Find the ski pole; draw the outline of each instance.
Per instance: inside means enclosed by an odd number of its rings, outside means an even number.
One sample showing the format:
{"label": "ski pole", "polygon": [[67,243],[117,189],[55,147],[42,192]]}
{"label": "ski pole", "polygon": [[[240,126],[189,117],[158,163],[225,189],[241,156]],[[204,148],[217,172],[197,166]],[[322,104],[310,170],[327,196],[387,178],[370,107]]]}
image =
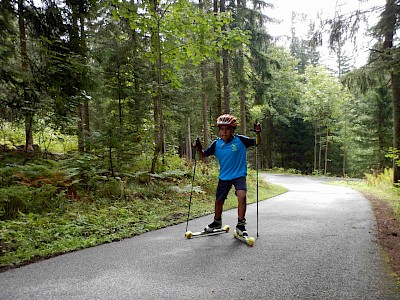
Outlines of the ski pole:
{"label": "ski pole", "polygon": [[[194,181],[196,169],[196,152],[197,152],[195,148],[194,159],[194,167],[192,177],[191,190],[189,202],[188,213],[187,217],[186,232],[188,231],[188,225],[190,213],[191,206],[192,200],[193,191],[194,185]],[[200,142],[198,137],[195,143]]]}
{"label": "ski pole", "polygon": [[256,190],[257,208],[257,238],[259,238],[259,205],[259,193],[258,170],[258,143],[256,146]]}
{"label": "ski pole", "polygon": [[[257,136],[256,139],[256,147],[255,151],[256,169],[256,202],[257,202],[256,206],[256,210],[257,228],[257,238],[259,238],[259,192],[258,165],[258,149]],[[254,125],[254,129],[251,129],[251,131],[254,131],[257,135],[256,125],[260,126],[257,120],[256,123]]]}

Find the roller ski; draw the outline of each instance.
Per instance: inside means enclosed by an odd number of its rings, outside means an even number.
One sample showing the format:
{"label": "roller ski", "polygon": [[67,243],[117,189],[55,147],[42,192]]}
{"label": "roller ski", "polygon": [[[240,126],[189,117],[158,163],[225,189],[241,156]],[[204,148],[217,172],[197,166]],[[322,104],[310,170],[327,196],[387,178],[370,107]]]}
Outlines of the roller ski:
{"label": "roller ski", "polygon": [[249,246],[253,246],[255,242],[255,241],[254,237],[249,237],[247,231],[245,227],[245,220],[243,221],[239,221],[237,226],[233,233],[234,237],[239,240],[249,245]]}
{"label": "roller ski", "polygon": [[193,237],[205,235],[214,235],[218,234],[225,233],[229,232],[230,228],[230,226],[229,225],[225,225],[222,229],[222,222],[220,221],[214,220],[214,222],[210,224],[203,230],[199,232],[194,232],[188,231],[185,233],[185,237],[188,239],[192,238]]}

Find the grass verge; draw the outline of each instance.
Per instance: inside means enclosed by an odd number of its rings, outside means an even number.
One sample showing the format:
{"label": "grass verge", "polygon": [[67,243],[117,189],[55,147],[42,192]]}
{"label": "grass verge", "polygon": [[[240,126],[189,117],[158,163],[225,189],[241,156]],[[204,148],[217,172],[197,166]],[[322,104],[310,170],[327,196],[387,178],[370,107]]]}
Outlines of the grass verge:
{"label": "grass verge", "polygon": [[[73,201],[65,203],[62,207],[54,211],[40,214],[36,213],[21,214],[14,220],[0,221],[0,272],[8,269],[65,253],[127,238],[147,232],[186,221],[190,194],[190,178],[153,178],[151,182],[132,185],[127,187],[124,194],[124,199],[114,200],[104,198],[93,201]],[[216,173],[208,174],[198,173],[195,183],[201,186],[195,186],[191,211],[191,219],[212,213],[214,208],[214,192],[217,182]],[[267,199],[284,192],[284,188],[260,180],[259,185],[259,199]],[[256,202],[256,176],[254,171],[250,171],[248,177],[248,203]],[[224,207],[225,211],[237,207],[237,201],[233,191],[229,195]]]}

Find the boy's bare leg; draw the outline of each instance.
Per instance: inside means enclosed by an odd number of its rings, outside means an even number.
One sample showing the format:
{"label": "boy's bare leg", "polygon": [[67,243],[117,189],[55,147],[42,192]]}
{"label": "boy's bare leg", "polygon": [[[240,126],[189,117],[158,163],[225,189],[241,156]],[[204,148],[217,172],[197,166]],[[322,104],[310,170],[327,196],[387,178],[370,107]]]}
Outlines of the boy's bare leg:
{"label": "boy's bare leg", "polygon": [[247,205],[246,201],[246,191],[244,190],[237,190],[236,193],[238,200],[238,219],[243,220],[245,219],[246,209]]}
{"label": "boy's bare leg", "polygon": [[217,220],[220,220],[222,217],[223,207],[224,201],[216,200],[215,203],[215,214],[214,218]]}

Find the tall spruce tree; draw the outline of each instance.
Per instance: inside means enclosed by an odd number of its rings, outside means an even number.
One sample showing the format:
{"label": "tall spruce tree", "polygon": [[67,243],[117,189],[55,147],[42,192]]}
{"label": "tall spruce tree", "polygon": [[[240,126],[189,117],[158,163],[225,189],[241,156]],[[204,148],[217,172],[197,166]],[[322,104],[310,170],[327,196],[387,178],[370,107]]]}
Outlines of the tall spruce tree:
{"label": "tall spruce tree", "polygon": [[[381,19],[375,28],[377,35],[383,38],[382,48],[383,52],[381,57],[383,62],[390,74],[392,98],[393,114],[393,151],[399,153],[400,149],[400,70],[399,47],[394,42],[394,38],[399,27],[400,9],[400,0],[386,0],[385,9],[381,16]],[[396,185],[400,180],[400,165],[398,158],[393,160],[393,169],[394,171],[393,180]]]}

